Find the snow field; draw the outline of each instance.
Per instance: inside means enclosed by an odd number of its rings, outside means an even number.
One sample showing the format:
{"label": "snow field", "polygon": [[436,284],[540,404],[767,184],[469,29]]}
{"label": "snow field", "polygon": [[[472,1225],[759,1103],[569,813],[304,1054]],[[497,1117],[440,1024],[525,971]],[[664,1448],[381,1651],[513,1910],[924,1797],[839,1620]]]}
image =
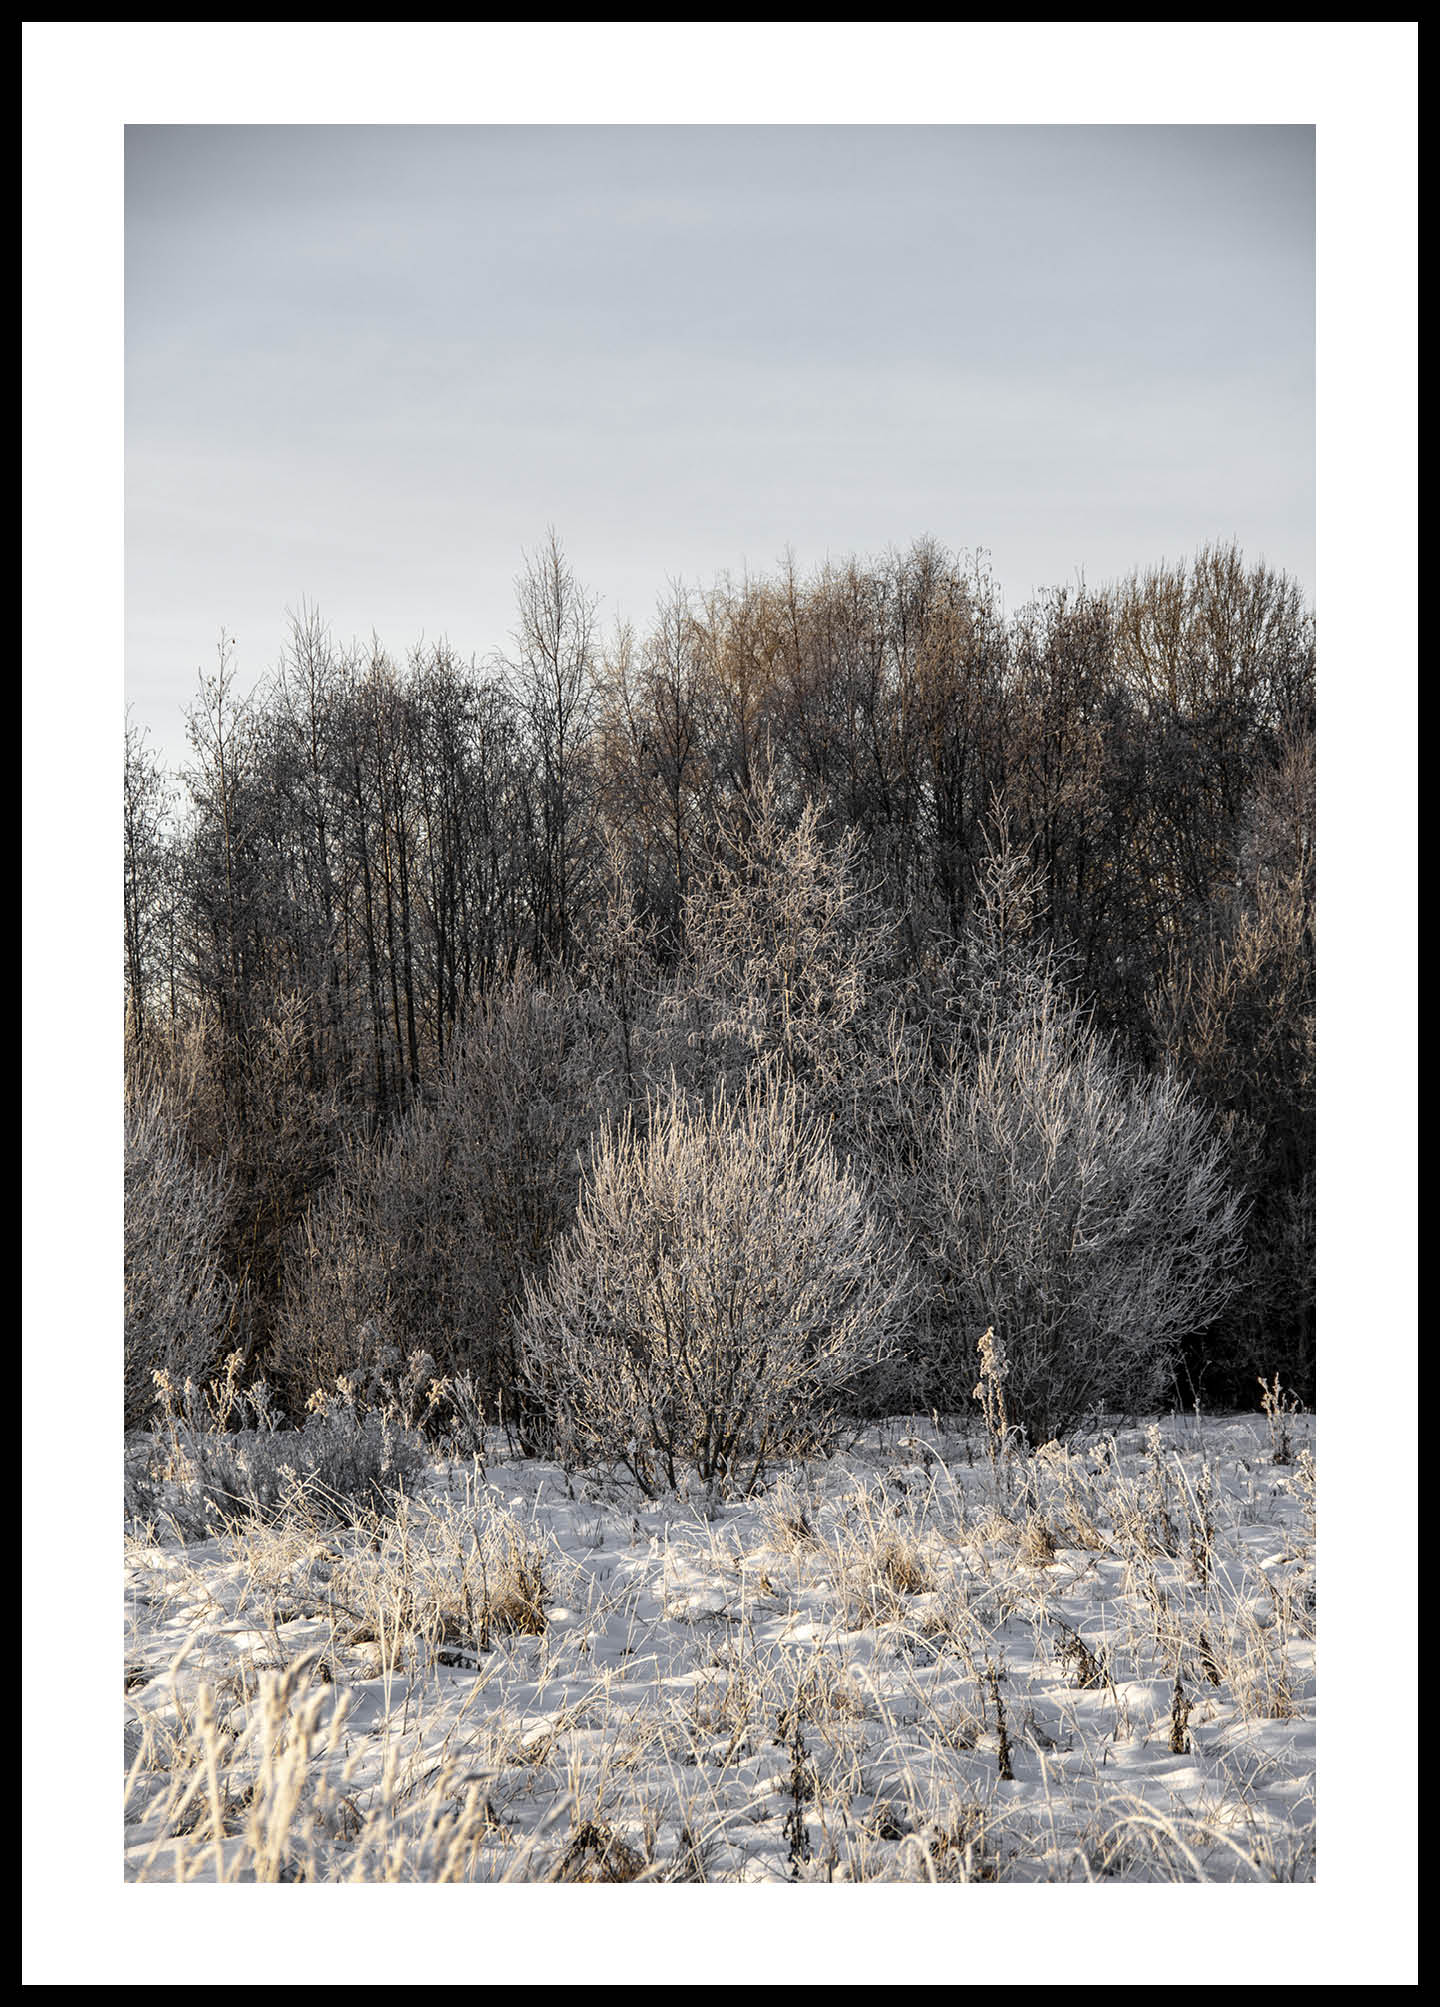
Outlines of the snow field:
{"label": "snow field", "polygon": [[273,1523],[238,1522],[199,1542],[132,1529],[126,1549],[126,1879],[158,1881],[1270,1881],[1314,1878],[1315,1620],[1313,1418],[1293,1416],[1284,1464],[1264,1418],[1169,1418],[991,1466],[981,1438],[910,1420],[885,1423],[831,1462],[783,1467],[759,1494],[706,1511],[700,1501],[643,1499],[628,1482],[524,1460],[434,1465],[392,1516],[328,1511],[298,1496]]}

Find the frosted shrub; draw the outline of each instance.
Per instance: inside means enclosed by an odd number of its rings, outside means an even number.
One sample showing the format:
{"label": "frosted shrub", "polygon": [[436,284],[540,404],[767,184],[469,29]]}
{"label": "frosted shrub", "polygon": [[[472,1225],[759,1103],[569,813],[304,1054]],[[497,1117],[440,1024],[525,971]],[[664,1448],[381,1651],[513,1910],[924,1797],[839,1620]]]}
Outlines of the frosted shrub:
{"label": "frosted shrub", "polygon": [[1040,882],[1001,818],[979,877],[974,913],[951,964],[946,1020],[935,1022],[927,1049],[911,1050],[897,1067],[895,1103],[909,1132],[908,1168],[889,1172],[896,1208],[916,1219],[931,1286],[928,1371],[935,1400],[957,1406],[976,1388],[981,1335],[989,1333],[1004,1367],[1007,1419],[1036,1445],[1068,1432],[1097,1410],[1144,1407],[1165,1396],[1179,1340],[1211,1323],[1232,1295],[1241,1253],[1240,1205],[1225,1176],[1223,1147],[1201,1108],[1174,1073],[1145,1074],[1126,1068],[1069,989],[1062,957],[1039,927]]}
{"label": "frosted shrub", "polygon": [[576,1459],[617,1460],[652,1494],[694,1471],[713,1494],[758,1472],[768,1458],[826,1447],[845,1388],[888,1350],[910,1289],[903,1252],[871,1212],[861,1188],[836,1157],[797,1092],[767,1072],[752,1074],[735,1095],[722,1090],[709,1108],[688,1104],[676,1090],[650,1101],[643,1129],[629,1117],[601,1129],[573,1229],[557,1250],[544,1285],[531,1291],[519,1328],[523,1375],[551,1417],[561,1450]]}
{"label": "frosted shrub", "polygon": [[445,1375],[467,1374],[492,1415],[513,1387],[512,1318],[530,1278],[543,1270],[552,1242],[573,1220],[582,1148],[611,1087],[604,1070],[606,1040],[575,995],[544,992],[523,974],[494,997],[454,1051],[434,1088],[379,1146],[353,1149],[334,1186],[312,1206],[294,1259],[270,1362],[289,1411],[298,1415],[312,1391],[375,1366],[381,1348],[427,1351]]}
{"label": "frosted shrub", "polygon": [[980,1333],[993,1328],[1009,1361],[1007,1396],[1012,1417],[1037,1444],[1074,1426],[1098,1408],[1147,1406],[1162,1397],[1178,1340],[1212,1321],[1230,1296],[1240,1245],[1238,1203],[1225,1181],[1222,1150],[1197,1104],[1174,1075],[1134,1076],[1121,1067],[1098,1034],[1076,1020],[1055,994],[1044,987],[1031,1009],[984,1024],[941,1085],[929,1134],[930,1246],[940,1282],[941,1318],[962,1388],[974,1377],[973,1347]]}
{"label": "frosted shrub", "polygon": [[234,1294],[219,1265],[227,1218],[227,1189],[223,1176],[197,1168],[187,1149],[178,1123],[160,1097],[127,1098],[125,1130],[124,1272],[125,1276],[124,1417],[127,1431],[143,1427],[155,1401],[154,1374],[161,1369],[180,1377],[202,1377],[215,1367],[226,1332]]}

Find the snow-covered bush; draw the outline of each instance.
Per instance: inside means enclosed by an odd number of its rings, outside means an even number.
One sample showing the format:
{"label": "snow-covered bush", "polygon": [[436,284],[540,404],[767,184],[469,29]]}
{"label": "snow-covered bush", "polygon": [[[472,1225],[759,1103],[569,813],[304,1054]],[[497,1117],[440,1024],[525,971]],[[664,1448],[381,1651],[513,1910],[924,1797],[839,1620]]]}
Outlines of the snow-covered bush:
{"label": "snow-covered bush", "polygon": [[127,1431],[143,1427],[155,1401],[154,1373],[163,1369],[178,1377],[202,1377],[215,1367],[226,1335],[234,1293],[219,1264],[227,1221],[227,1187],[223,1175],[196,1166],[171,1108],[161,1097],[129,1095],[125,1111],[124,1236],[125,1259],[124,1420]]}
{"label": "snow-covered bush", "polygon": [[961,1026],[927,1095],[917,1094],[917,1196],[937,1299],[933,1319],[943,1397],[963,1396],[974,1386],[979,1336],[992,1328],[1009,1363],[1006,1397],[1011,1418],[1037,1443],[1064,1432],[1098,1409],[1143,1407],[1164,1398],[1177,1341],[1215,1319],[1233,1291],[1241,1249],[1240,1204],[1226,1179],[1223,1147],[1202,1109],[1175,1073],[1142,1074],[1124,1067],[1093,1023],[1072,1001],[1050,953],[1017,935],[1013,859],[996,859],[967,948],[967,965],[958,1000]]}
{"label": "snow-covered bush", "polygon": [[857,1180],[840,1164],[797,1090],[770,1069],[753,1072],[735,1094],[721,1088],[710,1106],[690,1101],[677,1089],[650,1100],[643,1128],[628,1117],[598,1134],[573,1230],[557,1249],[544,1285],[531,1290],[519,1327],[522,1375],[550,1416],[561,1451],[575,1458],[619,1461],[653,1494],[693,1471],[713,1492],[742,1481],[772,1457],[828,1445],[846,1388],[889,1349],[911,1287],[902,1249],[875,1217]]}

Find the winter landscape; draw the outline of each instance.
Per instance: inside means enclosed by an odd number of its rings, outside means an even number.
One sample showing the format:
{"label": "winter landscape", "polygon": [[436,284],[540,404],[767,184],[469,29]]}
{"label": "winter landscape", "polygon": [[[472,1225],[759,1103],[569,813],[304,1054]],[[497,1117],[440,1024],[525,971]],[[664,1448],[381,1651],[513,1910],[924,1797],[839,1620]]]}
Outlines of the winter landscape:
{"label": "winter landscape", "polygon": [[[1074,1953],[1074,1983],[1161,1983],[1220,1954],[1220,1905],[1265,1904],[1263,1976],[1282,1977],[1337,1851],[1358,1841],[1318,1765],[1318,1574],[1335,1629],[1317,1450],[1317,598],[1314,543],[1315,127],[1245,124],[130,124],[125,128],[126,708],[123,759],[123,1085],[117,997],[107,1103],[124,1131],[124,1274],[111,1262],[109,1467],[122,1491],[123,1661],[108,1672],[124,1812],[105,1832],[124,1927],[187,1979],[178,1930],[223,1931],[228,1984],[286,1960],[256,1927],[261,1885],[397,1890],[462,1885],[487,1937],[474,1969],[406,1962],[428,1983],[553,1977],[550,1916],[645,1910],[651,1953],[705,1917],[674,1983],[729,1983],[719,1916],[805,1918],[822,1981],[839,1977],[811,1900],[850,1919],[890,1898],[802,1897],[806,1885],[914,1888],[884,1915],[972,1919],[1074,1917],[987,1953],[1018,1984]],[[1398,1443],[1394,1335],[1370,1219],[1377,1315],[1345,1338],[1346,1441]],[[1130,1898],[1050,1890],[1202,1888],[1163,1973],[1108,1934]],[[369,1942],[310,1894],[272,1900],[353,1961]],[[1365,1553],[1388,1544],[1396,1494],[1377,1495]],[[572,1884],[668,1892],[569,1899]]]}

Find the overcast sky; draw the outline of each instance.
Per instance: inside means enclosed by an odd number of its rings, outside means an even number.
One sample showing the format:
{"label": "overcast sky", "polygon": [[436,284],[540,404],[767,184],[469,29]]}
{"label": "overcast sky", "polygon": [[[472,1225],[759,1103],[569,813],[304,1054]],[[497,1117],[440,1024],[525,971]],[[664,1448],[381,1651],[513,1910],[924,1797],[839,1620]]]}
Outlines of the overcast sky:
{"label": "overcast sky", "polygon": [[464,656],[506,646],[520,556],[553,524],[607,624],[619,613],[644,623],[665,580],[771,568],[788,543],[803,566],[932,533],[956,549],[987,549],[1009,606],[1081,572],[1094,583],[1231,534],[1314,589],[1314,146],[1311,126],[131,127],[126,144],[127,702],[167,758],[183,754],[182,712],[225,624],[247,682],[273,668],[302,595],[317,602],[341,640],[376,629],[394,653],[444,633]]}

